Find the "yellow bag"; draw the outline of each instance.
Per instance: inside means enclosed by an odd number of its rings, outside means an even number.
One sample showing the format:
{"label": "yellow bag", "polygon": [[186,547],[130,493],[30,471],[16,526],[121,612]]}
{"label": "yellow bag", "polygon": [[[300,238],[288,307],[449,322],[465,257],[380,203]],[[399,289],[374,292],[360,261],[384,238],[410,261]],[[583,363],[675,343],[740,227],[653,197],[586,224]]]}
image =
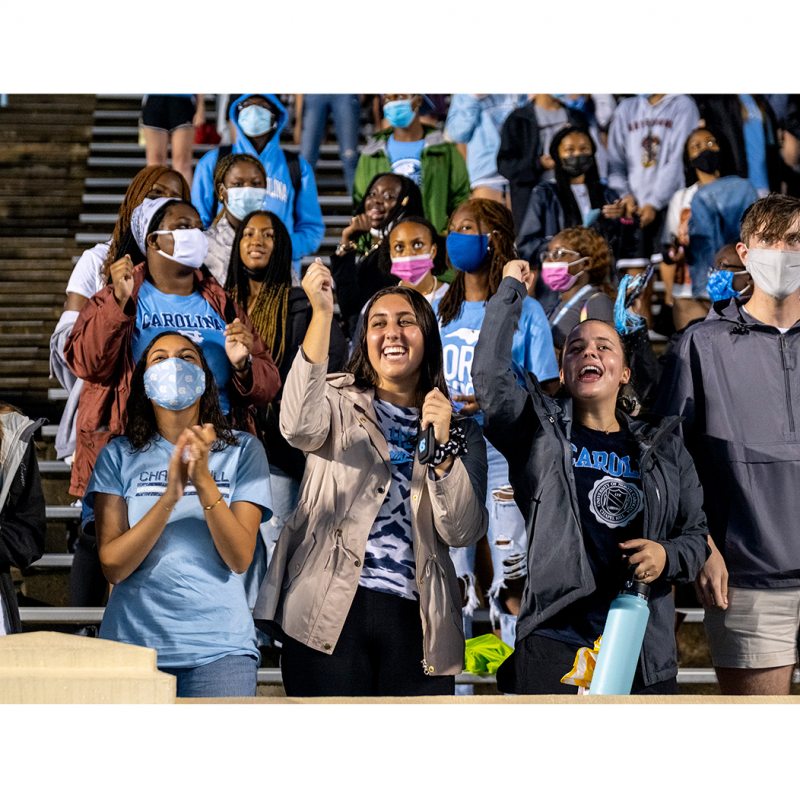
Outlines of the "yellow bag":
{"label": "yellow bag", "polygon": [[465,671],[478,675],[495,674],[499,667],[514,650],[492,633],[465,640]]}

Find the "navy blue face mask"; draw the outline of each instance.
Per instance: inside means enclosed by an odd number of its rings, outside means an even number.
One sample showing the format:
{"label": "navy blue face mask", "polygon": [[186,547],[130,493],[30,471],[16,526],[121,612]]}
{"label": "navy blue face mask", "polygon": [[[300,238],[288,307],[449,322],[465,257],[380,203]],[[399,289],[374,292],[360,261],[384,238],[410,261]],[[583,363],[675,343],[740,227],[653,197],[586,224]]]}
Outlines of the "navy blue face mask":
{"label": "navy blue face mask", "polygon": [[449,232],[446,241],[447,255],[453,267],[458,270],[468,273],[476,272],[485,262],[489,253],[489,234],[467,234],[456,232]]}

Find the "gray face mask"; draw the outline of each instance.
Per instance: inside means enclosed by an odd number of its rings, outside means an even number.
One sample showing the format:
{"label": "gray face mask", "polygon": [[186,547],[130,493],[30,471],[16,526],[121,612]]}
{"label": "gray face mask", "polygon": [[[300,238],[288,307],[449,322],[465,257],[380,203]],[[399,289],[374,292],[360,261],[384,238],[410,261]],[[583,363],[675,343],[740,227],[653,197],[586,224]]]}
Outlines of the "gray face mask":
{"label": "gray face mask", "polygon": [[790,251],[754,248],[748,250],[745,265],[746,269],[752,276],[755,286],[765,293],[776,299],[781,300],[800,291],[800,252]]}

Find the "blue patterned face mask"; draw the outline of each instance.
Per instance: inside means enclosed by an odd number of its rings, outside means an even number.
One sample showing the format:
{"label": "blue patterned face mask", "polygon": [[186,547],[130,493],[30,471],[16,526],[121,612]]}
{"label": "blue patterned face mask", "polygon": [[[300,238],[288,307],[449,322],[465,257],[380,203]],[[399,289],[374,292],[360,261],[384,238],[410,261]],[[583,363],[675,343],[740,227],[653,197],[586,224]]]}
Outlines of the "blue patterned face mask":
{"label": "blue patterned face mask", "polygon": [[144,386],[147,397],[154,403],[163,408],[176,411],[185,409],[193,405],[204,393],[206,386],[205,374],[202,368],[198,365],[173,356],[150,366],[144,373]]}
{"label": "blue patterned face mask", "polygon": [[739,271],[735,272],[725,269],[710,269],[707,285],[707,291],[711,300],[715,303],[719,301],[737,297],[741,297],[741,293],[736,291],[733,287],[733,280],[735,276],[745,273],[747,271]]}

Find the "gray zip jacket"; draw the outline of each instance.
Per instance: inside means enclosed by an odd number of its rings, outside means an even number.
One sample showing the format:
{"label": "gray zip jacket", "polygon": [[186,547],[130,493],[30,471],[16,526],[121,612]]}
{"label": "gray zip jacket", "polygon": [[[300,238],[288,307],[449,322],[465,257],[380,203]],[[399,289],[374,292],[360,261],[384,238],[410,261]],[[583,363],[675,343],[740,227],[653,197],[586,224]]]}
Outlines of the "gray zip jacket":
{"label": "gray zip jacket", "polygon": [[[327,363],[311,364],[299,349],[284,385],[279,428],[288,442],[308,454],[297,507],[282,530],[254,609],[255,620],[268,631],[275,622],[286,635],[323,653],[333,653],[359,583],[368,536],[389,489],[391,480],[389,448],[372,407],[373,391],[358,388],[351,373],[326,374]],[[461,594],[448,548],[476,543],[487,531],[488,517],[484,502],[487,477],[485,442],[476,423],[466,419],[468,453],[457,459],[447,476],[437,480],[429,476],[429,469],[415,460],[412,471],[410,509],[423,638],[424,659],[421,666],[427,675],[457,675],[464,665],[464,640],[461,616]]]}
{"label": "gray zip jacket", "polygon": [[724,301],[714,305],[706,320],[689,328],[666,364],[656,410],[683,415],[682,436],[694,457],[703,487],[710,531],[726,562],[731,586],[753,588],[787,588],[800,586],[800,368],[800,323],[783,333],[744,314],[736,301]]}
{"label": "gray zip jacket", "polygon": [[[526,387],[519,386],[511,365],[511,345],[526,289],[522,283],[507,276],[487,305],[486,315],[475,351],[472,373],[476,396],[485,416],[484,434],[508,461],[510,481],[527,526],[529,572],[518,617],[516,637],[519,642],[564,608],[595,591],[596,585],[584,544],[570,445],[572,400],[556,400],[542,393],[537,382],[529,379]],[[679,438],[671,433],[680,420],[667,418],[657,426],[620,414],[620,422],[637,441],[644,502],[642,537],[660,542],[668,556],[663,574],[651,584],[650,614],[640,658],[640,667],[645,686],[669,679],[677,674],[672,583],[693,581],[708,556],[706,520],[702,510],[702,491],[691,458]]]}

